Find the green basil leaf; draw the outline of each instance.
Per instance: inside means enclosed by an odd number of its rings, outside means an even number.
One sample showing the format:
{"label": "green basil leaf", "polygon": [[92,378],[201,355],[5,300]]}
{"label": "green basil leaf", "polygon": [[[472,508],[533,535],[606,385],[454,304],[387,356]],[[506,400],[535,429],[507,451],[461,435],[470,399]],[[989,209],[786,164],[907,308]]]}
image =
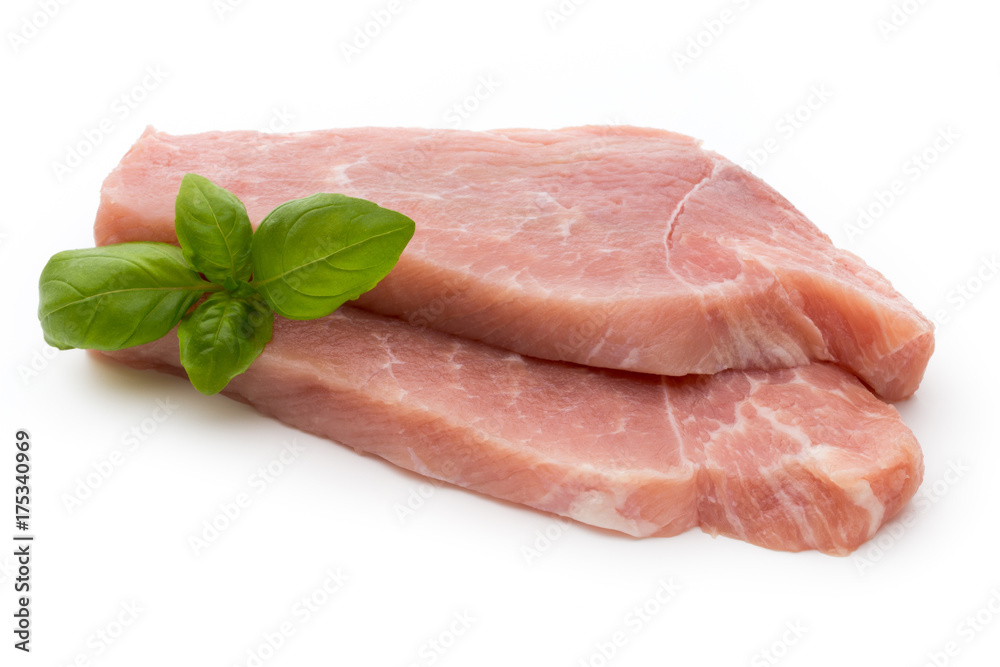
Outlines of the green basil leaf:
{"label": "green basil leaf", "polygon": [[376,285],[395,265],[414,232],[414,222],[400,213],[382,208],[372,202],[336,194],[318,194],[280,205],[267,216],[253,235],[254,286],[277,313],[291,319],[311,319],[328,315],[345,302],[356,298]]}
{"label": "green basil leaf", "polygon": [[39,284],[40,303],[38,313],[46,342],[59,349],[82,348],[102,350],[116,350],[156,340],[170,331],[202,294],[219,288],[204,280],[185,263],[181,250],[167,243],[133,242],[94,248],[60,252],[53,256],[43,269]]}
{"label": "green basil leaf", "polygon": [[182,320],[178,329],[181,362],[195,388],[207,395],[215,394],[224,388],[233,377],[247,370],[271,339],[274,313],[259,295],[243,298],[236,297],[226,292],[220,292],[212,295]]}
{"label": "green basil leaf", "polygon": [[250,279],[252,268],[250,255],[253,230],[244,205],[235,195],[199,175],[188,173],[183,177],[175,203],[175,231],[186,259],[190,265],[213,282],[222,285],[228,277],[238,281]]}

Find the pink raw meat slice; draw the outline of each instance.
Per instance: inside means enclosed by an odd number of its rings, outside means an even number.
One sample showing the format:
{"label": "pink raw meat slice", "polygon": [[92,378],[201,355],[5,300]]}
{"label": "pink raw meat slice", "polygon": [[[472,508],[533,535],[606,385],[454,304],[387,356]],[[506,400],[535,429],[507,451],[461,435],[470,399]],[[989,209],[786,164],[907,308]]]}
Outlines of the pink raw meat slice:
{"label": "pink raw meat slice", "polygon": [[279,134],[222,131],[178,137],[148,129],[104,183],[95,232],[98,244],[138,240],[175,241],[173,203],[183,173],[196,172],[235,192],[245,203],[254,223],[283,201],[324,191],[364,197],[415,219],[417,232],[393,273],[357,302],[364,308],[537,357],[659,374],[713,373],[728,368],[784,368],[829,359],[849,368],[888,401],[904,398],[916,390],[933,347],[932,325],[879,274],[851,253],[836,249],[825,235],[768,185],[688,137],[658,130],[623,127],[585,127],[551,131],[517,129],[486,132],[414,129],[370,128]]}
{"label": "pink raw meat slice", "polygon": [[[399,466],[473,490],[635,536],[670,536],[696,527],[774,549],[791,550],[815,549],[842,556],[866,541],[912,497],[922,477],[922,452],[895,409],[874,397],[856,378],[833,364],[819,363],[779,371],[726,371],[712,376],[664,377],[598,369],[527,358],[480,343],[347,307],[321,320],[292,322],[277,317],[273,340],[246,373],[233,379],[225,393],[293,426],[379,456]],[[151,344],[103,354],[124,364],[182,375],[175,334]]]}

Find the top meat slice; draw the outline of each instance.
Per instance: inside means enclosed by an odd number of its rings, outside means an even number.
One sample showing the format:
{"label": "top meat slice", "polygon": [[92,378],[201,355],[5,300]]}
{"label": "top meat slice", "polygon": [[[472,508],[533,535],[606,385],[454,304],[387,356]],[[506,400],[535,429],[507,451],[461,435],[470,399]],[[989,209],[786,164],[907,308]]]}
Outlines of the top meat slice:
{"label": "top meat slice", "polygon": [[888,401],[904,398],[916,391],[934,346],[932,325],[889,282],[855,255],[839,249],[784,198],[759,179],[686,136],[658,130],[627,127],[586,127],[549,131],[520,129],[483,132],[394,128],[366,128],[275,134],[240,131],[174,136],[148,129],[105,181],[95,231],[98,245],[137,240],[175,241],[172,206],[183,174],[200,173],[239,196],[255,224],[283,201],[324,191],[366,198],[412,217],[417,232],[393,272],[356,304],[364,308],[536,357],[664,375],[706,374],[728,369],[776,369],[827,359],[848,368]]}

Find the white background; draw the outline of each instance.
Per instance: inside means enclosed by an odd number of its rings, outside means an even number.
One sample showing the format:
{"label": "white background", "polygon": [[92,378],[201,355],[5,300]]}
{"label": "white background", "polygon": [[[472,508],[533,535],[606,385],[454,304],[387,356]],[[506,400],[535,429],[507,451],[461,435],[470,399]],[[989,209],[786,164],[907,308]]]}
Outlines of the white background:
{"label": "white background", "polygon": [[[57,3],[8,0],[3,10],[2,78],[0,264],[5,303],[3,330],[3,446],[0,450],[1,541],[12,545],[13,439],[16,428],[30,429],[33,442],[33,652],[13,651],[12,547],[0,547],[0,665],[254,665],[251,655],[286,621],[294,632],[262,665],[927,665],[995,666],[1000,656],[1000,442],[996,431],[1000,281],[984,265],[1000,251],[996,209],[1000,6],[987,0],[904,2],[911,15],[887,36],[878,24],[894,12],[891,0],[658,2],[595,0],[561,5],[569,16],[552,24],[559,0],[480,3],[456,0],[409,0],[349,63],[342,49],[387,2],[244,1],[233,7],[209,0],[148,3],[105,0]],[[742,164],[772,136],[774,152],[757,171],[834,239],[881,271],[924,312],[938,320],[937,349],[918,394],[898,407],[924,447],[927,477],[906,523],[896,522],[850,558],[781,553],[694,531],[672,539],[631,540],[454,488],[437,488],[404,523],[396,510],[429,489],[422,478],[271,421],[224,397],[206,398],[178,379],[111,366],[78,351],[54,353],[43,343],[36,315],[38,273],[54,251],[89,246],[101,182],[148,123],[173,133],[246,128],[299,130],[360,125],[452,126],[448,110],[475,94],[480,76],[496,82],[461,126],[471,129],[625,123],[683,131]],[[188,541],[242,492],[253,502],[198,556]],[[261,494],[249,479],[293,439],[305,449]],[[906,190],[859,236],[845,230],[897,178]],[[72,512],[64,500],[117,450],[123,460]],[[339,568],[349,579],[307,618],[294,608]],[[948,127],[957,136],[925,171],[909,165]],[[816,86],[830,93],[803,110],[795,132],[783,117],[808,102]],[[674,57],[700,35],[704,49],[682,68]],[[55,166],[88,140],[87,155],[67,171]],[[626,641],[609,660],[599,650],[618,631]],[[662,579],[681,587],[667,603],[655,600]],[[474,619],[460,637],[449,636],[456,613]],[[131,450],[125,435],[133,428],[145,439]],[[157,400],[177,407],[160,423]],[[726,8],[729,24],[706,28]],[[442,654],[429,647],[431,639],[450,645]],[[645,604],[647,620],[628,615]],[[134,622],[122,608],[140,607]]]}

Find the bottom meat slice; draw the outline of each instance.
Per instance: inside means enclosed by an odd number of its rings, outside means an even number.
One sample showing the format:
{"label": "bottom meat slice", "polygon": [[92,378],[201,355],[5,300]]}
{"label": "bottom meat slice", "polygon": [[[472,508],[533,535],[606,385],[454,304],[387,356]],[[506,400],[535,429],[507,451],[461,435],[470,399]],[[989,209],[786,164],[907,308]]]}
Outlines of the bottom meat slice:
{"label": "bottom meat slice", "polygon": [[[818,363],[780,371],[727,371],[710,376],[664,377],[603,370],[529,358],[475,342],[347,307],[323,319],[293,322],[277,317],[273,340],[245,374],[234,378],[224,393],[294,427],[379,456],[403,468],[479,492],[638,537],[675,535],[695,527],[773,549],[847,554],[873,536],[914,495],[923,474],[921,449],[895,409],[878,399],[853,376],[835,365]],[[135,368],[149,368],[182,375],[175,333],[156,342],[103,355]]]}

